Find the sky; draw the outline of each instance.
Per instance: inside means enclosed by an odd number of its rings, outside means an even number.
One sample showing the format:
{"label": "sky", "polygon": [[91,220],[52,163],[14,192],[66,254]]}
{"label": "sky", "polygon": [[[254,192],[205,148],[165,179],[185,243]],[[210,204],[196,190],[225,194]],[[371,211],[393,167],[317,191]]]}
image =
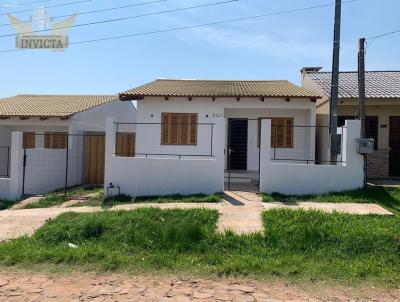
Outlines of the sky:
{"label": "sky", "polygon": [[[22,94],[115,94],[160,78],[238,80],[287,80],[300,85],[300,69],[305,66],[320,66],[326,71],[331,71],[334,10],[334,5],[306,11],[277,15],[240,22],[213,25],[189,29],[85,44],[70,45],[65,51],[34,50],[0,53],[0,97]],[[334,0],[240,0],[212,6],[94,25],[73,27],[68,33],[70,43],[79,41],[169,29],[231,19],[334,3]],[[341,70],[357,70],[358,39],[400,29],[400,0],[359,0],[342,5],[342,34],[340,64]],[[220,0],[166,0],[161,2],[94,14],[78,15],[74,25],[103,20],[153,13],[168,10],[224,1]],[[367,47],[366,64],[367,70],[400,70],[400,33],[368,42]],[[47,14],[57,16],[137,3],[150,2],[155,0],[90,0],[66,6],[47,8]],[[33,12],[12,13],[16,11],[79,1],[75,0],[50,0],[40,3],[23,5],[34,0],[0,0],[0,25],[8,23],[7,12],[21,20],[28,20]],[[0,50],[15,49],[15,37],[0,37]],[[14,33],[12,26],[2,25],[0,29],[0,36]]]}

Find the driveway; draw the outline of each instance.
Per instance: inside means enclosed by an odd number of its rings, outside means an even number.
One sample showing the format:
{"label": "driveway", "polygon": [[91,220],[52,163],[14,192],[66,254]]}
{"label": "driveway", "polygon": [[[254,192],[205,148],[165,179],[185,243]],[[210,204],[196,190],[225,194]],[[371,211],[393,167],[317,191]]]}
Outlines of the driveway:
{"label": "driveway", "polygon": [[[238,234],[246,234],[263,231],[261,216],[262,211],[278,208],[314,210],[313,209],[321,210],[329,213],[333,211],[362,215],[366,214],[389,215],[393,214],[378,205],[374,204],[334,203],[317,203],[301,202],[292,204],[276,203],[262,203],[260,197],[254,193],[238,192],[225,192],[224,200],[220,203],[180,203],[158,204],[132,204],[116,206],[107,210],[132,210],[145,207],[154,207],[164,209],[175,209],[173,208],[186,209],[201,208],[218,210],[220,214],[217,226],[219,232],[230,230]],[[65,212],[92,213],[99,212],[105,210],[99,207],[76,207],[72,208],[52,207],[54,208],[32,209],[13,209],[0,211],[0,241],[13,239],[23,235],[31,235],[48,220],[56,217]]]}

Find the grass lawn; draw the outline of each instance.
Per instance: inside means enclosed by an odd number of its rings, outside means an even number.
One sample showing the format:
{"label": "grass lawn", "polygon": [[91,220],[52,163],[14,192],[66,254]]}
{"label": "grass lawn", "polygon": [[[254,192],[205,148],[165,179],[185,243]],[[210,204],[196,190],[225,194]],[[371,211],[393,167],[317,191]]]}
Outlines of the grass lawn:
{"label": "grass lawn", "polygon": [[93,206],[98,206],[109,207],[117,205],[127,204],[142,203],[217,203],[222,201],[223,193],[215,193],[217,194],[207,195],[202,194],[192,195],[179,195],[157,196],[138,197],[134,198],[123,194],[116,196],[113,198],[104,198],[103,194],[94,197],[85,202],[73,205],[70,207]]}
{"label": "grass lawn", "polygon": [[[0,244],[0,265],[28,267],[37,264],[43,265],[48,264],[66,266],[79,270],[106,271],[110,270],[125,271],[136,273],[153,272],[181,273],[220,276],[259,276],[263,278],[276,277],[294,280],[357,282],[371,281],[393,286],[400,282],[400,217],[359,216],[346,214],[326,214],[316,211],[289,210],[285,209],[268,211],[263,214],[265,233],[242,236],[227,233],[218,235],[215,231],[218,215],[217,211],[200,209],[184,210],[164,210],[149,208],[132,211],[108,211],[92,214],[66,213],[47,223],[31,237],[24,237]],[[69,248],[69,243],[76,244],[77,248]]]}
{"label": "grass lawn", "polygon": [[82,187],[68,189],[66,198],[64,195],[64,191],[59,191],[52,193],[45,194],[39,201],[34,203],[28,204],[23,207],[24,209],[41,208],[46,208],[60,205],[68,200],[74,199],[78,199],[82,198],[86,196],[88,201],[96,201],[99,197],[97,196],[102,196],[104,190],[100,187],[90,187],[86,188]]}
{"label": "grass lawn", "polygon": [[0,210],[4,210],[9,208],[13,206],[16,203],[12,201],[0,200]]}
{"label": "grass lawn", "polygon": [[374,203],[379,204],[388,210],[396,214],[400,214],[400,188],[388,188],[376,186],[368,186],[367,188],[344,192],[319,195],[290,196],[281,195],[276,193],[272,194],[263,194],[262,198],[264,202],[272,202],[276,201],[283,202],[296,202],[300,201],[319,202],[333,202],[340,203],[344,202],[363,203]]}

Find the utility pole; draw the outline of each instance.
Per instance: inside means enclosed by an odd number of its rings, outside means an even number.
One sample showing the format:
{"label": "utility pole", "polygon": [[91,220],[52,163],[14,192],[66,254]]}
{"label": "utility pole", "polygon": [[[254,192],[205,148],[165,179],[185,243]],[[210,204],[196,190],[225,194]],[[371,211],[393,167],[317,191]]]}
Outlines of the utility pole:
{"label": "utility pole", "polygon": [[[358,65],[358,80],[359,102],[359,116],[361,124],[360,138],[362,139],[365,138],[365,101],[365,43],[365,38],[361,38],[359,41]],[[364,188],[367,184],[367,154],[363,154],[364,160]]]}
{"label": "utility pole", "polygon": [[358,80],[359,102],[359,116],[361,123],[361,131],[360,136],[361,138],[365,138],[365,38],[360,38],[359,41],[358,65]]}
{"label": "utility pole", "polygon": [[337,107],[339,91],[339,83],[340,49],[340,43],[341,21],[341,0],[336,0],[335,11],[334,37],[333,46],[333,55],[332,72],[331,89],[330,112],[330,139],[331,147],[330,145],[331,161],[334,162],[337,160],[338,150],[337,127]]}

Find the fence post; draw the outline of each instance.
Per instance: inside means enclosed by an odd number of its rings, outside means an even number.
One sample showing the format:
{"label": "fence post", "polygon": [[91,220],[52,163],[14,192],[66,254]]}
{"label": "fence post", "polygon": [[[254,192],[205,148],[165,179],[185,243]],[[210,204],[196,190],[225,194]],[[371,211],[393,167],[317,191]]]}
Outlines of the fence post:
{"label": "fence post", "polygon": [[270,119],[261,119],[260,144],[260,182],[259,180],[260,185],[259,189],[260,193],[267,192],[268,183],[267,182],[268,174],[267,176],[268,170],[268,166],[271,162],[271,132],[272,128]]}
{"label": "fence post", "polygon": [[219,178],[221,181],[219,185],[221,193],[224,191],[225,181],[225,143],[226,139],[225,138],[226,134],[225,130],[226,124],[224,118],[219,118],[211,121],[215,123],[213,131],[212,142],[213,140],[213,146],[215,146],[213,151],[215,160],[218,167],[218,170],[220,174]]}
{"label": "fence post", "polygon": [[104,185],[104,189],[106,190],[109,183],[110,183],[111,179],[111,175],[110,175],[112,168],[112,162],[115,155],[114,156],[115,150],[115,129],[114,118],[112,117],[107,117],[106,120],[106,127],[105,148],[105,163],[104,180],[105,178]]}

